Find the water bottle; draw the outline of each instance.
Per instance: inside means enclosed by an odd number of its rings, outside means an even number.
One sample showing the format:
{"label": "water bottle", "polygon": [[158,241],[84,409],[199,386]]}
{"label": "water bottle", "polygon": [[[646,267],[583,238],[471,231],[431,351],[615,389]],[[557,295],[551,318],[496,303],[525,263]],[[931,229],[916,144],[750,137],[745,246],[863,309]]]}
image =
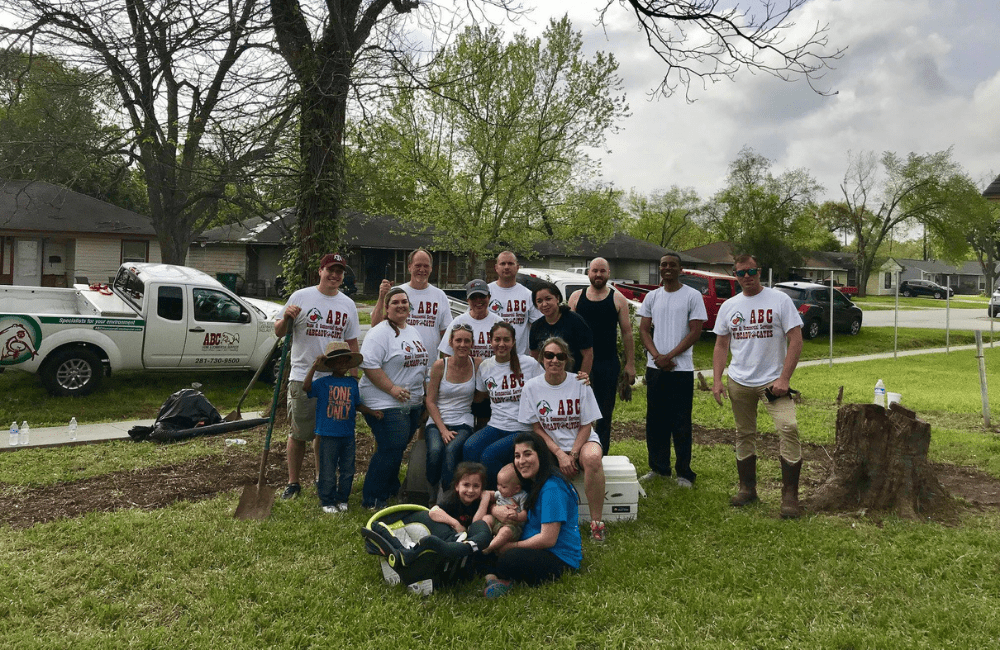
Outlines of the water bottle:
{"label": "water bottle", "polygon": [[69,439],[71,441],[75,441],[77,438],[77,429],[78,425],[75,417],[76,416],[72,417],[68,427]]}
{"label": "water bottle", "polygon": [[880,405],[884,407],[886,406],[886,389],[882,379],[879,379],[875,385],[874,394],[874,403]]}
{"label": "water bottle", "polygon": [[23,421],[20,428],[20,445],[29,445],[29,438],[30,430],[29,425],[27,421]]}
{"label": "water bottle", "polygon": [[9,446],[17,446],[19,443],[19,429],[15,420],[10,427],[10,431]]}

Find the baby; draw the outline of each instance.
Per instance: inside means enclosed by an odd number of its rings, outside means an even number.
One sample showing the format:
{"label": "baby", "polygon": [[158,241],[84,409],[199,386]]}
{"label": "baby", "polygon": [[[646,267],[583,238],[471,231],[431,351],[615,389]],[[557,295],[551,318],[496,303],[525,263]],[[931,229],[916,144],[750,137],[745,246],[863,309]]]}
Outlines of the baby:
{"label": "baby", "polygon": [[483,553],[498,553],[507,545],[517,541],[520,537],[522,532],[522,526],[527,519],[527,513],[524,507],[528,494],[523,490],[513,464],[508,464],[499,471],[497,477],[497,490],[494,494],[494,502],[491,506],[489,513],[483,517],[483,521],[490,525],[494,537]]}

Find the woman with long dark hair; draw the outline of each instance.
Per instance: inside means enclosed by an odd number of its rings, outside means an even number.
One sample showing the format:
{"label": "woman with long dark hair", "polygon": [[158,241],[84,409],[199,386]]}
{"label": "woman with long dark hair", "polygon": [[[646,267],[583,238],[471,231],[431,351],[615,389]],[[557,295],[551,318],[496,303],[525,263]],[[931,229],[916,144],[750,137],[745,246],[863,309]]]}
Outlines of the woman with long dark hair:
{"label": "woman with long dark hair", "polygon": [[559,471],[559,467],[542,438],[532,431],[517,434],[514,441],[514,467],[528,495],[526,503],[528,517],[520,540],[509,545],[498,559],[493,573],[486,576],[487,582],[484,593],[489,598],[496,598],[508,592],[515,581],[534,585],[558,578],[564,571],[578,569],[582,560],[582,546],[578,522],[578,496],[574,488]]}
{"label": "woman with long dark hair", "polygon": [[463,460],[481,463],[487,467],[487,488],[495,488],[497,474],[502,467],[513,460],[514,437],[520,432],[530,430],[530,425],[522,425],[518,419],[521,390],[527,380],[542,374],[542,367],[530,355],[517,355],[514,326],[502,321],[494,324],[490,330],[490,340],[493,356],[482,361],[477,370],[475,401],[482,401],[488,398],[491,403],[491,416],[487,425],[472,435],[465,443],[463,450]]}
{"label": "woman with long dark hair", "polygon": [[541,344],[553,337],[558,337],[567,342],[573,357],[573,368],[579,373],[590,374],[593,362],[593,334],[585,321],[565,304],[560,290],[555,284],[547,281],[537,286],[533,292],[533,301],[544,317],[533,322],[530,329],[529,346],[531,356],[540,361]]}

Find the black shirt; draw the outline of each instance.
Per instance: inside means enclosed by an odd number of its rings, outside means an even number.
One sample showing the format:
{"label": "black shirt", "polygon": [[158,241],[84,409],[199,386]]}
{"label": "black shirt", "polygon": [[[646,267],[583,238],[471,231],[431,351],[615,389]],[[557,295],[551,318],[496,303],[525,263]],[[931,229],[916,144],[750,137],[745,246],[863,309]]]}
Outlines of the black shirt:
{"label": "black shirt", "polygon": [[589,300],[586,295],[586,290],[583,290],[578,300],[575,311],[590,327],[593,337],[594,362],[614,361],[618,359],[617,339],[619,316],[614,304],[614,293],[612,289],[604,300],[596,301]]}
{"label": "black shirt", "polygon": [[578,372],[582,364],[582,351],[594,347],[593,335],[587,323],[577,314],[569,310],[564,306],[560,306],[560,319],[550,326],[544,317],[532,323],[529,338],[529,350],[541,352],[541,347],[545,340],[552,337],[560,337],[568,344],[575,363],[572,368],[566,368],[572,372]]}

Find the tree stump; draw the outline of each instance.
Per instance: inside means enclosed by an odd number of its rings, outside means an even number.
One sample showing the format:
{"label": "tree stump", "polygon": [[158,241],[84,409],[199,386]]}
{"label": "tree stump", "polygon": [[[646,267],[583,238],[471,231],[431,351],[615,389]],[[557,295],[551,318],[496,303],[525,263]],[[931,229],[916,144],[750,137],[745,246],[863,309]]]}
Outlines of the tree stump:
{"label": "tree stump", "polygon": [[833,457],[834,467],[832,473],[810,498],[807,506],[816,511],[865,509],[892,512],[903,518],[914,519],[926,517],[929,513],[951,505],[951,497],[935,476],[927,459],[930,437],[930,425],[916,417],[914,412],[895,403],[888,410],[877,404],[848,404],[839,409],[837,418],[836,445]]}

